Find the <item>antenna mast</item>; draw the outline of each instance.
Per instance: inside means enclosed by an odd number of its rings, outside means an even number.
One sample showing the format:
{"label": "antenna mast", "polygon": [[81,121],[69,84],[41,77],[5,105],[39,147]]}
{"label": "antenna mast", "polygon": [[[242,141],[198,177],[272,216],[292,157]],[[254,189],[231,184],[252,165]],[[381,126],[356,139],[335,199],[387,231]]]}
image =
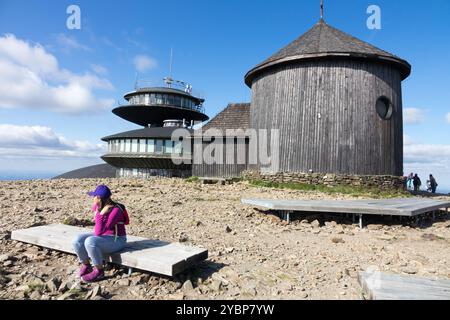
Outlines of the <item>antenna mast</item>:
{"label": "antenna mast", "polygon": [[324,16],[324,5],[323,0],[321,0],[321,7],[320,5],[321,13],[321,20],[323,20]]}
{"label": "antenna mast", "polygon": [[173,61],[173,48],[171,48],[170,57],[169,72],[169,76],[163,79],[168,87],[169,88],[171,88],[173,83],[172,73]]}
{"label": "antenna mast", "polygon": [[136,70],[135,81],[135,90],[138,90],[138,73]]}
{"label": "antenna mast", "polygon": [[170,59],[170,70],[169,77],[172,78],[172,74],[173,58],[173,48],[171,48]]}

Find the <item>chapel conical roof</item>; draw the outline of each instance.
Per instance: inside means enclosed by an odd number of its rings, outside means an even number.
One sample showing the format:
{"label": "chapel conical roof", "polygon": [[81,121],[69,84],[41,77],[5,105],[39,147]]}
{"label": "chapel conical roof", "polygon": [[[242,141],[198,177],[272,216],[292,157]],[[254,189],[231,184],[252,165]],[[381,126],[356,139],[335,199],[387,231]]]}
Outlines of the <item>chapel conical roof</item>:
{"label": "chapel conical roof", "polygon": [[411,72],[411,65],[406,61],[392,54],[356,38],[329,25],[322,19],[308,31],[297,39],[257,66],[248,72],[244,79],[246,83],[250,88],[255,75],[268,68],[281,64],[286,64],[308,59],[320,59],[332,57],[341,58],[345,57],[362,59],[377,60],[392,64],[401,70],[402,79],[407,78]]}

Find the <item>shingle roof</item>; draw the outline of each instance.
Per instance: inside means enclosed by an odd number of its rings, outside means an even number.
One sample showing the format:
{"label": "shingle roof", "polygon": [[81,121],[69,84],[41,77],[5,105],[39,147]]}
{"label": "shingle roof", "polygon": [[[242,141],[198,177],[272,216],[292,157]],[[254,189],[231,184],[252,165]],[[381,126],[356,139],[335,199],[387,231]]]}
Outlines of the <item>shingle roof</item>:
{"label": "shingle roof", "polygon": [[320,20],[313,28],[269,58],[248,72],[245,78],[246,84],[250,87],[255,74],[266,68],[283,63],[291,62],[306,59],[314,59],[326,57],[350,57],[380,60],[394,64],[401,69],[403,78],[407,78],[411,71],[411,65],[406,61],[394,55],[367,43],[326,24],[323,20]]}
{"label": "shingle roof", "polygon": [[202,128],[203,132],[210,129],[221,129],[225,134],[225,130],[230,129],[241,129],[245,130],[250,128],[250,103],[232,103],[204,126]]}

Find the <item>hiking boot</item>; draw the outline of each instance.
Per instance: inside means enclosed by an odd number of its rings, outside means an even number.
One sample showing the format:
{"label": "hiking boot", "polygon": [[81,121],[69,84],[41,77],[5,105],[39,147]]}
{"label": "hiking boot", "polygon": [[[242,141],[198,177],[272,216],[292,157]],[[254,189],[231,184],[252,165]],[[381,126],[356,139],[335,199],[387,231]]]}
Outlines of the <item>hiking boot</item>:
{"label": "hiking boot", "polygon": [[79,277],[82,277],[92,272],[93,270],[92,271],[92,267],[89,263],[89,265],[83,264],[80,269],[79,273]]}
{"label": "hiking boot", "polygon": [[82,277],[82,280],[85,282],[95,282],[103,279],[104,277],[104,271],[96,268],[94,268],[92,272]]}

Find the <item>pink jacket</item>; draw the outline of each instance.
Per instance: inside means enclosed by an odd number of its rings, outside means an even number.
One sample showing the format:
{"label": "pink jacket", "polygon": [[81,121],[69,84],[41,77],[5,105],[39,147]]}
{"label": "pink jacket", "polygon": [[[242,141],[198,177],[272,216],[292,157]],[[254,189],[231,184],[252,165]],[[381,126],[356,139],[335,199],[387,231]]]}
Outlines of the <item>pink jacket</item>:
{"label": "pink jacket", "polygon": [[125,217],[123,213],[119,208],[115,207],[108,213],[102,216],[98,209],[98,205],[93,205],[92,210],[95,214],[95,225],[94,232],[95,236],[113,236],[124,237],[126,236],[125,221]]}

